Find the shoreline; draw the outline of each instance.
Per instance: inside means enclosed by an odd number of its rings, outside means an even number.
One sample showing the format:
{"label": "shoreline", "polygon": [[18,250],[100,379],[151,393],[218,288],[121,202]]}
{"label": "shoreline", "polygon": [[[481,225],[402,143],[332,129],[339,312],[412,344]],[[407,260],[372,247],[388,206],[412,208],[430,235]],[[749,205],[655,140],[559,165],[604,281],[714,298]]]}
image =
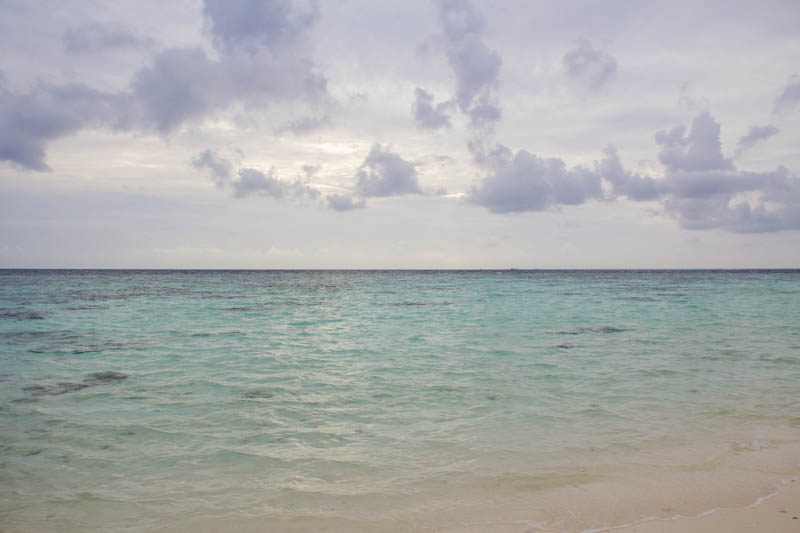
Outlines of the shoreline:
{"label": "shoreline", "polygon": [[800,531],[800,478],[796,477],[782,481],[773,493],[761,497],[752,504],[739,508],[720,508],[712,509],[697,516],[677,516],[669,518],[647,517],[635,523],[585,531],[581,533],[601,533],[613,531],[619,533],[671,533],[675,532],[698,533],[704,532],[715,533],[754,531],[768,531],[772,533],[786,533]]}
{"label": "shoreline", "polygon": [[763,433],[758,440],[702,442],[686,448],[652,451],[629,457],[626,462],[578,466],[572,471],[558,470],[545,474],[515,474],[497,478],[478,479],[475,484],[445,486],[391,502],[375,500],[372,505],[320,509],[318,513],[298,515],[287,514],[183,523],[161,530],[173,532],[209,532],[223,530],[246,533],[260,531],[294,532],[312,530],[339,532],[358,530],[367,532],[422,531],[481,533],[673,533],[686,532],[733,533],[749,531],[800,532],[800,499],[800,432],[795,428],[775,428],[772,441]]}
{"label": "shoreline", "polygon": [[545,524],[529,520],[466,523],[454,526],[416,528],[413,523],[399,522],[389,524],[353,522],[345,520],[303,519],[276,522],[257,519],[235,522],[196,524],[163,530],[175,532],[192,531],[208,532],[218,531],[221,526],[228,531],[246,533],[261,531],[297,532],[311,529],[323,531],[347,531],[356,528],[363,531],[414,531],[421,530],[454,533],[460,532],[469,533],[509,532],[532,533],[544,532],[551,533],[741,533],[753,531],[767,531],[771,533],[795,533],[800,530],[800,476],[783,480],[774,491],[743,507],[719,507],[710,509],[693,516],[677,515],[666,517],[649,516],[630,523],[583,529],[549,527]]}

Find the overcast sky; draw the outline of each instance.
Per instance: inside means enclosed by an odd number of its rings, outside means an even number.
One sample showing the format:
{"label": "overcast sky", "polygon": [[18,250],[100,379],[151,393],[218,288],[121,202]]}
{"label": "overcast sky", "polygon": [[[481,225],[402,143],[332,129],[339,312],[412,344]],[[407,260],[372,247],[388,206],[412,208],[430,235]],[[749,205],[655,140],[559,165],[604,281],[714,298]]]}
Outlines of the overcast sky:
{"label": "overcast sky", "polygon": [[223,268],[612,268],[799,267],[800,251],[800,2],[790,1],[667,2],[531,0],[481,1],[268,0],[76,1],[0,0],[0,267]]}

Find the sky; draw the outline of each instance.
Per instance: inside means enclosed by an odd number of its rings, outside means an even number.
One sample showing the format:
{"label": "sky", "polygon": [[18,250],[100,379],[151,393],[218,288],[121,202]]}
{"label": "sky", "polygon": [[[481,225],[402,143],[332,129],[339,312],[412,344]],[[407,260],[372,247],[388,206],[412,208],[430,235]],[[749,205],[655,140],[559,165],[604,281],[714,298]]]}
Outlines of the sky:
{"label": "sky", "polygon": [[366,268],[800,268],[800,3],[793,1],[726,1],[418,0],[265,0],[85,1],[0,0],[0,268]]}

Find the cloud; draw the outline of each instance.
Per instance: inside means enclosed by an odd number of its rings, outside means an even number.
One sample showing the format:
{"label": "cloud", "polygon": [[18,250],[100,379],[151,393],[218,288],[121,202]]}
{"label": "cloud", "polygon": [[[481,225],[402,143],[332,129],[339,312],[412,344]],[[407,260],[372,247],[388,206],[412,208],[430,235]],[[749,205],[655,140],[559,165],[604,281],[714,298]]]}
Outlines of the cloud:
{"label": "cloud", "polygon": [[200,48],[167,49],[157,56],[152,65],[138,72],[131,85],[134,106],[127,122],[139,128],[147,129],[152,128],[163,134],[170,133],[189,120],[200,119],[214,112],[225,109],[237,101],[258,105],[263,102],[273,100],[301,100],[315,102],[323,100],[327,94],[326,79],[307,69],[303,63],[287,62],[276,62],[265,52],[263,56],[249,54],[226,58],[222,61],[211,61]]}
{"label": "cloud", "polygon": [[[338,211],[346,211],[367,207],[366,199],[372,197],[385,197],[424,193],[419,184],[415,165],[375,143],[355,174],[356,180],[352,190],[344,194],[329,194],[324,198],[329,208]],[[292,182],[281,180],[276,169],[272,168],[266,173],[254,168],[242,167],[237,169],[231,160],[222,156],[216,151],[206,149],[196,155],[192,160],[193,167],[200,171],[207,171],[216,185],[221,188],[230,187],[237,198],[243,198],[256,195],[270,197],[281,200],[318,200],[321,196],[320,190],[299,180]],[[309,178],[317,174],[322,167],[308,164],[301,167],[305,176]]]}
{"label": "cloud", "polygon": [[651,177],[643,177],[624,168],[620,159],[617,149],[613,145],[604,149],[605,158],[597,164],[597,169],[600,175],[612,184],[614,193],[618,196],[625,196],[632,200],[641,201],[656,200],[667,191],[664,181],[655,179]]}
{"label": "cloud", "polygon": [[220,188],[231,186],[235,197],[240,198],[251,196],[264,196],[282,200],[314,200],[320,197],[320,192],[315,188],[300,181],[289,182],[279,179],[276,168],[271,168],[266,174],[258,169],[243,167],[235,171],[233,162],[221,156],[218,152],[207,149],[194,156],[191,164],[198,170],[208,170],[212,180]]}
{"label": "cloud", "polygon": [[236,197],[242,198],[251,195],[256,194],[278,198],[283,198],[287,190],[287,184],[277,178],[277,172],[274,168],[270,169],[268,175],[258,170],[250,168],[242,168],[237,171],[239,179],[231,182]]}
{"label": "cloud", "polygon": [[[501,109],[494,101],[494,91],[498,86],[502,59],[500,55],[485,44],[482,37],[486,24],[485,20],[473,7],[469,0],[438,0],[438,12],[445,54],[455,77],[455,93],[452,100],[460,111],[469,117],[472,126],[480,130],[491,131],[494,125],[501,117]],[[421,128],[436,129],[449,125],[449,117],[446,113],[452,103],[449,101],[433,106],[433,95],[420,88],[415,91],[415,100],[412,110],[416,124]]]}
{"label": "cloud", "polygon": [[617,62],[607,51],[595,49],[587,39],[581,39],[576,42],[575,46],[564,55],[562,61],[566,74],[570,79],[595,90],[601,88],[615,77],[617,70]]}
{"label": "cloud", "polygon": [[633,201],[662,202],[663,213],[672,218],[684,229],[718,229],[738,233],[757,233],[800,229],[800,180],[783,167],[770,172],[753,172],[736,169],[731,161],[723,157],[719,140],[720,126],[706,111],[694,118],[689,134],[683,126],[657,133],[655,139],[661,150],[659,155],[665,171],[661,179],[641,175],[625,168],[616,149],[611,145],[604,150],[604,157],[591,169],[578,166],[569,168],[561,158],[541,158],[524,150],[514,152],[501,144],[483,154],[480,162],[492,172],[479,181],[466,196],[468,202],[485,207],[495,213],[505,213],[546,210],[563,205],[579,205],[591,200],[615,200],[623,197]]}
{"label": "cloud", "polygon": [[685,127],[681,125],[670,130],[657,132],[654,141],[663,148],[659,154],[659,160],[671,171],[681,170],[692,171],[727,169],[732,168],[732,162],[722,156],[720,137],[720,126],[711,116],[708,112],[702,112],[693,121],[689,134],[685,136]]}
{"label": "cloud", "polygon": [[483,32],[485,27],[485,19],[476,12],[468,0],[439,0],[439,21],[443,31],[445,38],[451,41],[457,41],[470,34],[479,34]]}
{"label": "cloud", "polygon": [[316,17],[314,8],[307,11],[297,11],[289,0],[204,0],[204,14],[207,28],[213,37],[214,43],[218,50],[229,53],[235,50],[245,50],[253,53],[262,48],[274,49],[294,44],[300,34],[310,29]]}
{"label": "cloud", "polygon": [[311,200],[317,199],[320,195],[319,191],[315,188],[298,181],[292,182],[287,182],[279,179],[275,168],[271,168],[267,174],[252,168],[240,168],[237,172],[239,180],[231,180],[230,184],[234,191],[234,195],[238,198],[256,195],[271,197],[277,199],[300,200],[306,199]]}
{"label": "cloud", "polygon": [[416,170],[413,164],[403,159],[398,155],[382,148],[379,144],[375,144],[360,167],[356,175],[355,193],[361,197],[382,197],[412,194],[423,194],[419,184]]}
{"label": "cloud", "polygon": [[435,130],[450,126],[450,118],[446,111],[450,106],[449,102],[443,102],[434,106],[434,95],[429,93],[421,88],[415,88],[415,100],[412,106],[412,110],[416,125],[421,128]]}
{"label": "cloud", "polygon": [[487,105],[491,92],[497,85],[500,67],[503,62],[498,53],[488,48],[479,35],[468,34],[458,41],[451,42],[447,54],[448,60],[456,76],[456,100],[461,111],[467,114],[472,118],[472,110],[475,105]]}
{"label": "cloud", "polygon": [[329,208],[340,212],[363,208],[367,207],[364,198],[359,199],[355,198],[351,195],[345,194],[333,194],[326,197]]}
{"label": "cloud", "polygon": [[568,169],[564,161],[558,158],[541,158],[525,150],[519,150],[513,156],[509,149],[501,146],[492,154],[494,170],[492,174],[483,178],[467,195],[468,202],[485,207],[495,213],[505,213],[529,211],[539,211],[562,204],[567,205],[577,205],[594,198],[602,198],[603,193],[601,175],[596,171],[580,167]]}
{"label": "cloud", "polygon": [[[208,0],[204,11],[209,29],[219,53],[219,60],[212,59],[199,47],[167,49],[158,54],[151,65],[139,71],[131,84],[133,105],[131,117],[128,122],[139,128],[153,128],[161,134],[170,133],[189,120],[202,118],[214,112],[228,108],[235,101],[257,106],[276,101],[300,100],[310,103],[325,103],[327,96],[327,80],[313,69],[304,38],[313,19],[310,15],[295,15],[287,2],[279,0],[258,2],[252,1],[220,2]],[[319,125],[299,122],[289,129],[300,130]]]}
{"label": "cloud", "polygon": [[[210,58],[201,47],[168,48],[159,52],[149,65],[135,73],[130,83],[130,90],[118,93],[104,93],[79,84],[58,85],[40,84],[30,92],[16,95],[0,85],[0,158],[29,170],[46,170],[45,149],[47,141],[73,134],[87,127],[103,127],[117,131],[153,131],[166,136],[189,121],[199,121],[236,103],[259,106],[278,101],[302,101],[313,104],[327,102],[327,79],[313,69],[307,38],[308,31],[315,19],[314,12],[296,12],[287,0],[239,0],[228,2],[206,0],[204,12],[207,27],[218,53],[216,58]],[[124,31],[91,25],[65,33],[65,44],[77,51],[103,45],[133,43]],[[300,128],[309,125],[299,123],[294,126]]]}
{"label": "cloud", "polygon": [[40,83],[30,92],[23,94],[15,93],[7,89],[0,78],[0,160],[9,161],[26,170],[49,171],[50,169],[45,162],[45,146],[48,141],[72,134],[84,128],[110,123],[115,114],[118,100],[114,97],[100,92],[80,84],[55,85]]}
{"label": "cloud", "polygon": [[765,126],[751,126],[748,131],[747,134],[740,139],[737,144],[736,156],[738,156],[746,150],[755,145],[758,141],[767,139],[781,132],[779,129],[772,125],[767,125]]}
{"label": "cloud", "polygon": [[90,22],[85,24],[66,30],[61,38],[64,48],[68,53],[77,54],[113,49],[140,48],[152,47],[155,43],[152,39],[139,37],[135,33],[121,25],[113,24],[103,24],[96,22]]}
{"label": "cloud", "polygon": [[794,109],[800,102],[800,75],[793,75],[790,78],[786,86],[780,96],[775,100],[774,107],[774,113],[779,113],[788,112]]}
{"label": "cloud", "polygon": [[[649,199],[660,198],[664,203],[664,212],[676,220],[684,229],[710,229],[715,228],[738,233],[756,233],[800,229],[800,179],[791,175],[784,166],[770,172],[750,172],[736,169],[731,161],[723,157],[719,140],[720,126],[706,111],[694,118],[689,136],[684,136],[685,128],[681,126],[656,134],[655,141],[663,147],[659,157],[666,170],[663,180],[644,178],[627,172],[628,180],[613,177],[619,175],[619,168],[603,174],[613,183],[615,195],[626,194],[626,187],[646,187],[650,193],[644,198],[628,195],[633,199]],[[743,140],[751,137],[754,144],[762,133],[752,136],[748,134]]]}
{"label": "cloud", "polygon": [[127,124],[141,128],[152,128],[163,134],[171,132],[185,121],[203,116],[213,110],[226,107],[232,102],[227,94],[226,80],[221,64],[212,62],[201,48],[166,49],[156,57],[152,65],[139,71],[131,84],[133,94],[131,112],[125,120]]}
{"label": "cloud", "polygon": [[301,167],[307,178],[310,178],[318,174],[322,167],[320,164],[313,165],[311,164],[306,164]]}
{"label": "cloud", "polygon": [[789,230],[800,230],[800,179],[789,176],[785,169],[779,169],[773,172],[754,174],[750,176],[753,185],[751,194],[732,194],[728,191],[710,195],[701,198],[676,196],[666,198],[665,211],[679,222],[680,226],[685,229],[699,230],[716,228],[736,233],[762,233]]}
{"label": "cloud", "polygon": [[301,135],[309,133],[318,129],[330,123],[330,116],[327,114],[323,116],[310,116],[290,121],[275,129],[276,134],[279,134],[289,132],[295,135]]}
{"label": "cloud", "polygon": [[202,152],[193,158],[192,165],[198,170],[209,169],[212,179],[220,188],[225,185],[230,181],[234,167],[230,161],[220,156],[217,152],[207,149]]}

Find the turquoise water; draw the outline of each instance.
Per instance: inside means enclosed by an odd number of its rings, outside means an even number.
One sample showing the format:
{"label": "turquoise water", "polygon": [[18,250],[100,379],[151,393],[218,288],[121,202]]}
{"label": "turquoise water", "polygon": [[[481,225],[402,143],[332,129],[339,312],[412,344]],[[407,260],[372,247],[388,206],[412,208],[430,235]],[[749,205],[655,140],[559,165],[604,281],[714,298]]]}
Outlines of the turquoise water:
{"label": "turquoise water", "polygon": [[512,475],[530,475],[545,481],[561,468],[628,456],[656,446],[689,442],[700,436],[750,424],[797,425],[800,414],[800,271],[529,272],[519,271],[418,272],[0,271],[0,520],[7,530],[148,530],[203,519],[330,516],[356,520],[369,509],[379,512],[451,486],[465,488]]}

